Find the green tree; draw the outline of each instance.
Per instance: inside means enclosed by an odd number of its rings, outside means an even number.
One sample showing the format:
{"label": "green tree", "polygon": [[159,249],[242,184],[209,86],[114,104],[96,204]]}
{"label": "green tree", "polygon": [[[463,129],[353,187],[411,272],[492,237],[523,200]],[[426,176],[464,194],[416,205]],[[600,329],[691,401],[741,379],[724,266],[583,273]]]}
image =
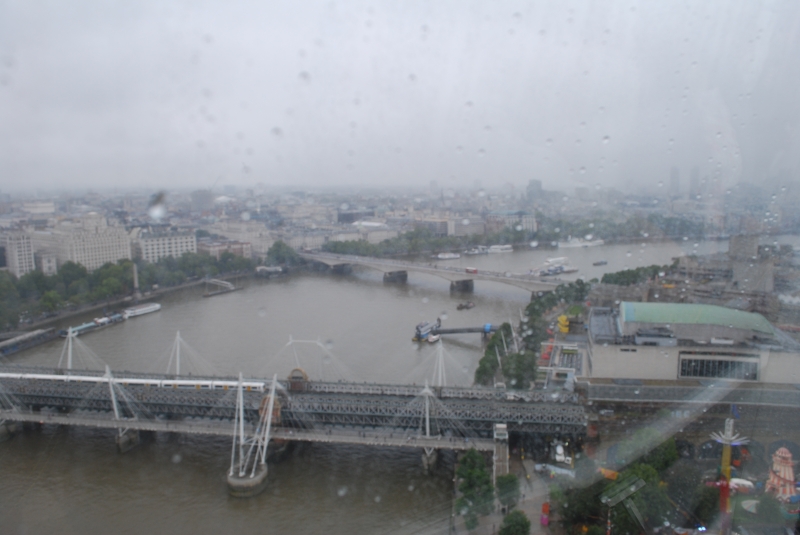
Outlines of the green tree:
{"label": "green tree", "polygon": [[523,512],[516,510],[505,516],[501,525],[499,532],[500,535],[528,535],[530,532],[531,522]]}
{"label": "green tree", "polygon": [[520,496],[520,483],[518,477],[513,474],[504,474],[496,478],[497,496],[501,504],[509,508],[513,507],[518,503]]}
{"label": "green tree", "polygon": [[491,475],[487,469],[485,460],[481,454],[472,448],[461,458],[456,474],[461,481],[458,488],[462,495],[459,509],[465,517],[469,514],[484,515],[491,513],[494,499],[494,488],[491,482]]}
{"label": "green tree", "polygon": [[45,292],[40,301],[40,305],[42,309],[48,312],[53,312],[60,306],[61,302],[61,298],[59,294],[53,290]]}
{"label": "green tree", "polygon": [[6,271],[0,271],[0,330],[14,328],[18,325],[19,319],[20,297],[16,286],[14,277]]}
{"label": "green tree", "polygon": [[635,461],[650,466],[659,474],[663,472],[673,464],[679,457],[673,436],[665,439],[656,429],[646,427],[637,430],[630,438],[620,444],[617,455],[619,460],[628,463]]}
{"label": "green tree", "polygon": [[281,240],[277,240],[270,248],[267,253],[267,264],[272,265],[281,265],[294,266],[303,263],[303,260],[294,249]]}

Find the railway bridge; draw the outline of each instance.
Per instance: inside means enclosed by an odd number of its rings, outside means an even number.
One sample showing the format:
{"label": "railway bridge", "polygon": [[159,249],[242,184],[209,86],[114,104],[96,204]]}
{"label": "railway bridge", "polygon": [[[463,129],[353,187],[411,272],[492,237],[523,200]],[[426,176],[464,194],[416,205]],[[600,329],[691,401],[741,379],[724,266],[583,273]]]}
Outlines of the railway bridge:
{"label": "railway bridge", "polygon": [[494,454],[496,475],[507,472],[507,441],[509,432],[580,438],[586,431],[586,416],[577,394],[569,392],[528,392],[523,399],[493,388],[311,381],[299,368],[286,380],[236,377],[209,377],[110,372],[16,366],[0,366],[0,436],[12,434],[21,421],[117,429],[116,439],[121,452],[137,445],[140,431],[160,431],[233,436],[231,467],[228,479],[232,494],[253,495],[266,485],[266,461],[268,449],[285,440],[419,448],[424,451],[423,462],[430,467],[439,449],[462,450],[473,448]]}

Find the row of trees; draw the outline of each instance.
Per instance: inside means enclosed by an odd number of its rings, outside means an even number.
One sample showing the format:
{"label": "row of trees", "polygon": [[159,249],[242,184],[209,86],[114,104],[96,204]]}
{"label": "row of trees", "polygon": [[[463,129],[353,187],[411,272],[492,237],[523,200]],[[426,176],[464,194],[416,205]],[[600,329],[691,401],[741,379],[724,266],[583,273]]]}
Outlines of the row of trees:
{"label": "row of trees", "polygon": [[530,388],[536,377],[536,354],[525,347],[516,352],[517,347],[509,347],[509,344],[513,344],[513,335],[510,323],[504,323],[493,335],[488,344],[475,372],[474,383],[489,386],[493,385],[498,369],[501,368],[506,385],[511,388],[524,390]]}
{"label": "row of trees", "polygon": [[[133,292],[133,260],[121,260],[116,263],[108,263],[90,273],[83,265],[72,262],[66,262],[60,266],[57,274],[48,276],[39,271],[31,271],[18,279],[5,271],[0,272],[0,330],[16,328],[20,321],[51,314],[62,308],[75,308],[82,305],[101,302],[129,295]],[[153,264],[137,260],[140,288],[145,291],[157,287],[166,287],[178,285],[192,279],[217,276],[224,273],[253,270],[254,261],[223,252],[219,259],[206,255],[185,252],[180,258],[166,257]]]}
{"label": "row of trees", "polygon": [[521,333],[527,350],[535,352],[540,351],[541,343],[547,340],[549,336],[547,332],[548,325],[544,314],[549,310],[560,305],[575,305],[584,304],[591,286],[582,280],[577,281],[560,285],[552,292],[541,294],[527,306],[521,324]]}
{"label": "row of trees", "polygon": [[[520,494],[520,484],[518,478],[512,474],[498,475],[496,489],[491,482],[491,475],[484,458],[480,453],[473,449],[467,452],[460,460],[456,473],[459,483],[458,489],[461,495],[456,502],[456,510],[464,519],[466,528],[471,530],[478,526],[478,517],[488,515],[493,511],[495,496],[502,505],[510,509],[519,502]],[[525,535],[529,533],[530,523],[522,512],[513,512],[505,518],[500,531],[500,535]]]}
{"label": "row of trees", "polygon": [[435,236],[428,228],[419,228],[373,245],[365,240],[359,240],[335,242],[331,241],[323,244],[322,249],[327,252],[352,255],[376,257],[406,255],[443,251],[462,250],[481,245],[525,243],[531,239],[533,234],[523,230],[517,230],[506,228],[499,232],[484,235],[456,236]]}
{"label": "row of trees", "polygon": [[651,265],[617,272],[604,274],[600,282],[610,284],[625,286],[641,283],[653,278],[670,270],[671,266],[665,266]]}

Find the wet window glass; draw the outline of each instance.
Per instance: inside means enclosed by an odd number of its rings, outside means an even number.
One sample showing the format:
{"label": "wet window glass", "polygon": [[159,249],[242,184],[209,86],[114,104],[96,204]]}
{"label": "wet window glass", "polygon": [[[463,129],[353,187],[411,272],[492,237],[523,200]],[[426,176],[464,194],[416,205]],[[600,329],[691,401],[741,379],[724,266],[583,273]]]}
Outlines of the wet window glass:
{"label": "wet window glass", "polygon": [[795,249],[799,244],[800,7],[789,1],[674,3],[612,0],[608,2],[308,2],[0,3],[0,527],[2,533],[176,532],[361,533],[777,533],[795,529],[800,510],[796,471],[800,448],[796,414],[800,401],[800,273]]}

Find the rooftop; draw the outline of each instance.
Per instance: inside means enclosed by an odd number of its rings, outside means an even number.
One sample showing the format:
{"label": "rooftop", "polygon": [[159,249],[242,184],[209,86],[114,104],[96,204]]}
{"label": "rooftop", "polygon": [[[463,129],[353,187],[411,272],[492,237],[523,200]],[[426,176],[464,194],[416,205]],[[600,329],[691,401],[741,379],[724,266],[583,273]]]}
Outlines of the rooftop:
{"label": "rooftop", "polygon": [[761,332],[775,336],[775,330],[765,317],[759,314],[741,311],[714,305],[675,303],[657,303],[623,302],[620,306],[621,321],[626,322],[668,324],[718,325]]}

